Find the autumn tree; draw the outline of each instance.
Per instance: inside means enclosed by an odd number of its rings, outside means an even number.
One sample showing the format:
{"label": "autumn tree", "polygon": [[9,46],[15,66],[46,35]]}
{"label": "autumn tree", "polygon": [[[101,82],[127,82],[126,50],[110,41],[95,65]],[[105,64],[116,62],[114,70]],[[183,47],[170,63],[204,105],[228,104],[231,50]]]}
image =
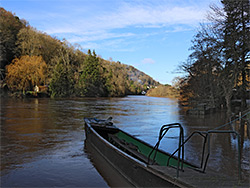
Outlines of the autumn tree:
{"label": "autumn tree", "polygon": [[20,58],[15,58],[12,62],[11,64],[6,66],[7,73],[6,80],[8,87],[13,90],[21,90],[24,92],[28,90],[33,90],[34,86],[37,85],[44,84],[46,78],[45,73],[47,66],[45,62],[42,58],[41,56],[23,56]]}

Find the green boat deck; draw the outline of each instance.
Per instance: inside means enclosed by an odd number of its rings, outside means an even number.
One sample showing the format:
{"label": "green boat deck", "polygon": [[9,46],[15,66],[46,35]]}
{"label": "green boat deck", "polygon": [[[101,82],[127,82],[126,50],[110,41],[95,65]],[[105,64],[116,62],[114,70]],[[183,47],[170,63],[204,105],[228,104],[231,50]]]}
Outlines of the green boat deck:
{"label": "green boat deck", "polygon": [[[138,156],[139,154],[139,158],[144,159],[143,161],[146,162],[148,162],[148,157],[153,148],[152,146],[147,145],[147,144],[128,135],[121,131],[118,131],[120,132],[114,134],[112,137],[113,141],[115,139],[114,136],[118,138],[121,146],[122,145],[127,146],[127,148],[132,148],[128,150],[130,150],[130,153],[136,154]],[[156,154],[155,161],[155,163],[161,166],[167,166],[167,162],[169,158],[170,155],[168,155],[158,150]],[[171,166],[175,166],[176,168],[178,164],[178,160],[174,158],[171,158],[169,164]],[[153,159],[154,154],[155,156],[156,149],[152,154],[150,158],[151,159]],[[191,167],[190,165],[183,163],[183,167]]]}

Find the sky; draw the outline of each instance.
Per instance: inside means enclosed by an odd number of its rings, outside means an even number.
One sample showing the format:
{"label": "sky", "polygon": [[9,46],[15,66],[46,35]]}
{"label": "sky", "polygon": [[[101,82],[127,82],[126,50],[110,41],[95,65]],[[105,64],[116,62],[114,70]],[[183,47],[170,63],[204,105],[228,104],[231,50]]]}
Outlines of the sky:
{"label": "sky", "polygon": [[178,71],[178,67],[181,63],[186,61],[191,51],[189,50],[192,44],[191,41],[198,30],[200,23],[205,22],[209,9],[210,4],[218,4],[218,0],[0,0],[0,6],[13,13],[20,18],[28,21],[30,25],[38,30],[46,33],[61,40],[65,39],[72,44],[77,44],[81,46],[82,51],[86,53],[88,49],[95,50],[96,54],[107,60],[120,61],[121,63],[131,65],[147,74],[162,84],[171,84],[173,79],[178,76],[184,75]]}

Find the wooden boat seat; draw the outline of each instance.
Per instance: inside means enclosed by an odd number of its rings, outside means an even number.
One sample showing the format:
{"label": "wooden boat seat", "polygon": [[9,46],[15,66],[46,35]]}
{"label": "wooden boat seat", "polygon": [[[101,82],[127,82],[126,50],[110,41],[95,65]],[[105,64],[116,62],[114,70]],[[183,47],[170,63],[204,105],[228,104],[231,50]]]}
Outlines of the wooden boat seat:
{"label": "wooden boat seat", "polygon": [[[131,155],[139,160],[145,162],[143,163],[148,163],[148,157],[144,155],[141,153],[140,152],[138,146],[134,145],[133,143],[129,143],[127,142],[123,139],[118,138],[116,135],[110,134],[108,135],[111,142],[112,143],[118,147],[118,148]],[[151,160],[150,161],[152,164],[153,162],[152,160]],[[154,162],[155,163],[153,164],[158,164],[156,163]]]}

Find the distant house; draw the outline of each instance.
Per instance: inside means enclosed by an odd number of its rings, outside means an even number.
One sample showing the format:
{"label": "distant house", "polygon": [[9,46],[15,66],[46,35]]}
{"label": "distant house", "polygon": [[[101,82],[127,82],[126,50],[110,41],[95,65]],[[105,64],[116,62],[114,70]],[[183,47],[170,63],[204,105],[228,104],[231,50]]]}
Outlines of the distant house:
{"label": "distant house", "polygon": [[48,89],[48,85],[41,86],[37,86],[37,84],[34,88],[34,90],[37,94],[39,92],[46,93],[47,93]]}
{"label": "distant house", "polygon": [[39,92],[39,87],[36,85],[34,88],[34,90],[36,93]]}

